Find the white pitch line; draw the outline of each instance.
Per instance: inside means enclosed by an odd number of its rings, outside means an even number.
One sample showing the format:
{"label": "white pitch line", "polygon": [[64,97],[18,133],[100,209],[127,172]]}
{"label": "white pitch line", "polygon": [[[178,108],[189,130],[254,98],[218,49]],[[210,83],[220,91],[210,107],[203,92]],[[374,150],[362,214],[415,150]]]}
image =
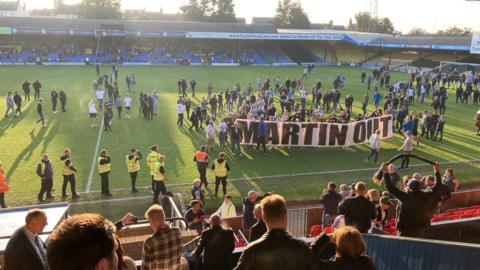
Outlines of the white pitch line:
{"label": "white pitch line", "polygon": [[[312,172],[301,173],[283,174],[276,175],[258,176],[247,177],[237,178],[228,179],[228,182],[235,182],[247,180],[256,180],[277,178],[286,177],[302,176],[317,175],[334,174],[361,171],[367,171],[378,170],[380,167],[375,167],[373,168],[367,168],[351,169],[330,171]],[[462,160],[456,161],[440,162],[440,165],[453,164],[461,163],[478,162],[480,161],[480,158],[475,160]],[[168,187],[187,186],[192,185],[192,182],[179,182],[177,183],[169,184],[165,185]],[[408,166],[411,167],[434,166],[429,164],[415,164]],[[111,191],[117,191],[130,190],[130,188],[119,188]],[[144,189],[151,188],[151,186],[144,186],[136,188]],[[100,190],[89,191],[92,192],[100,192]]]}
{"label": "white pitch line", "polygon": [[142,196],[130,197],[126,197],[114,199],[97,200],[87,201],[83,201],[71,202],[70,205],[85,205],[103,203],[114,202],[118,202],[134,200],[144,200],[149,199],[147,200],[152,200],[152,196],[151,195],[149,196]]}
{"label": "white pitch line", "polygon": [[100,126],[95,149],[93,156],[90,173],[89,174],[87,185],[85,187],[84,192],[89,192],[90,190],[91,185],[93,176],[94,169],[96,164],[96,160],[99,149],[99,147],[103,131],[104,123],[104,117],[102,117],[102,121]]}

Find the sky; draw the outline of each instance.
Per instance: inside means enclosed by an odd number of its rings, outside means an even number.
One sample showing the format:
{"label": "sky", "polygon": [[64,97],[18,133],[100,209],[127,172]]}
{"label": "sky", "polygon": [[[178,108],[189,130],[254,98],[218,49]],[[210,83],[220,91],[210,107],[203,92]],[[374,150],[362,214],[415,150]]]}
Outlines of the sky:
{"label": "sky", "polygon": [[[480,1],[476,2],[464,0],[378,0],[378,17],[390,17],[397,31],[407,33],[411,28],[418,27],[433,32],[453,26],[470,28],[480,32]],[[335,25],[347,25],[350,18],[354,18],[355,14],[360,11],[370,11],[370,0],[299,0],[312,23],[328,23],[331,19]],[[234,0],[236,17],[244,17],[249,23],[252,17],[270,17],[274,15],[278,0]],[[123,9],[145,9],[149,11],[158,11],[163,10],[164,13],[179,13],[179,7],[185,4],[189,0],[121,0]],[[26,3],[27,9],[46,8],[51,8],[54,0],[21,0]],[[64,0],[66,4],[77,3],[81,0]]]}

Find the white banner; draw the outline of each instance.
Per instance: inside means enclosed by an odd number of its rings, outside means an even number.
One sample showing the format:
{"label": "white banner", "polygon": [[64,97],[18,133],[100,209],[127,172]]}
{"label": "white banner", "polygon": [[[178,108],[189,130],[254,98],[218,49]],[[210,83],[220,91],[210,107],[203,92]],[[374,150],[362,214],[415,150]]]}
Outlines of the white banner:
{"label": "white banner", "polygon": [[477,32],[472,35],[472,41],[470,51],[471,54],[480,54],[480,33]]}
{"label": "white banner", "polygon": [[[369,138],[376,130],[380,130],[380,138],[389,138],[393,136],[393,119],[390,115],[344,124],[320,122],[281,122],[265,121],[266,125],[266,143],[270,143],[275,146],[295,146],[318,147],[338,147],[353,146],[359,144],[367,143]],[[249,145],[257,144],[258,138],[258,127],[259,121],[237,119],[238,124],[242,131],[243,138],[241,143]]]}

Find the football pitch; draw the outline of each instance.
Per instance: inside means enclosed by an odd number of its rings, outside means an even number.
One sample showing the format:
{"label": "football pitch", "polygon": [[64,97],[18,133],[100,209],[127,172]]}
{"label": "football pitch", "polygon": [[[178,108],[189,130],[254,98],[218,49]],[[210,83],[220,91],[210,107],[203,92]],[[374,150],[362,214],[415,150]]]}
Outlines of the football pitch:
{"label": "football pitch", "polygon": [[[38,117],[32,89],[31,100],[24,107],[22,115],[16,118],[11,117],[0,119],[0,159],[3,163],[11,190],[6,196],[7,205],[14,206],[35,203],[41,180],[35,174],[36,167],[43,153],[48,153],[55,169],[54,187],[57,198],[50,202],[60,202],[62,181],[60,157],[65,147],[72,148],[72,161],[77,170],[77,191],[83,192],[80,202],[100,201],[100,180],[94,161],[96,148],[109,150],[112,160],[110,183],[114,199],[119,199],[118,205],[96,204],[85,204],[80,211],[98,211],[107,216],[115,216],[137,206],[144,210],[150,201],[150,178],[145,160],[140,161],[142,167],[136,185],[143,188],[140,193],[130,194],[130,179],[126,169],[125,158],[130,148],[135,147],[146,157],[149,147],[154,144],[158,145],[161,153],[166,156],[167,188],[175,193],[181,193],[186,202],[190,198],[191,181],[199,176],[193,158],[194,153],[205,141],[205,132],[189,131],[190,122],[186,120],[182,129],[176,126],[177,78],[197,80],[197,98],[206,97],[207,82],[212,82],[214,93],[231,89],[237,81],[244,88],[250,81],[255,89],[257,76],[272,79],[278,75],[282,81],[301,77],[303,68],[297,67],[133,67],[121,66],[119,72],[119,88],[122,98],[127,91],[125,76],[131,73],[135,74],[137,82],[130,119],[119,119],[115,107],[111,132],[106,133],[89,126],[88,102],[93,93],[92,81],[96,78],[95,66],[1,66],[0,71],[0,113],[5,113],[5,97],[8,91],[19,91],[22,97],[21,85],[27,78],[31,83],[37,79],[42,83],[41,95],[45,100],[47,127],[34,126],[34,122]],[[225,150],[231,170],[228,192],[232,194],[237,206],[250,188],[261,192],[272,191],[284,195],[288,201],[307,201],[317,199],[321,194],[327,182],[347,183],[362,180],[374,187],[370,180],[376,166],[372,163],[365,163],[364,158],[370,153],[366,144],[355,147],[341,148],[273,148],[266,155],[242,145],[243,157],[232,156],[229,149]],[[454,169],[462,186],[475,185],[479,178],[480,168],[479,155],[480,137],[474,135],[474,116],[479,106],[455,104],[454,89],[449,89],[449,97],[447,101],[445,133],[442,143],[423,140],[415,150],[417,154],[432,160],[449,163],[442,168],[450,167]],[[337,74],[344,73],[347,79],[341,97],[342,106],[346,94],[354,94],[354,116],[361,111],[361,102],[367,86],[359,84],[361,69],[346,67],[318,67],[304,83],[310,87],[319,79],[323,82],[322,93],[333,87],[332,82]],[[154,88],[158,94],[158,112],[153,121],[145,121],[139,114],[139,92],[150,93]],[[67,95],[67,111],[53,114],[51,109],[50,92],[53,87],[58,88],[64,87]],[[394,138],[383,141],[379,159],[387,160],[396,155],[404,139],[395,133]],[[433,168],[413,161],[414,166],[401,174],[414,172],[431,173]],[[207,208],[220,206],[221,199],[213,197],[210,189],[206,194]],[[425,103],[412,105],[410,111],[430,110],[431,99],[427,97]],[[391,72],[392,81],[407,80],[407,74]],[[102,74],[111,75],[111,66],[101,66]],[[220,151],[218,144],[209,158],[216,157]],[[208,171],[209,182],[214,183],[213,171]],[[367,111],[373,111],[372,100]],[[100,126],[102,116],[100,112],[98,122]],[[193,103],[201,101],[194,98]]]}

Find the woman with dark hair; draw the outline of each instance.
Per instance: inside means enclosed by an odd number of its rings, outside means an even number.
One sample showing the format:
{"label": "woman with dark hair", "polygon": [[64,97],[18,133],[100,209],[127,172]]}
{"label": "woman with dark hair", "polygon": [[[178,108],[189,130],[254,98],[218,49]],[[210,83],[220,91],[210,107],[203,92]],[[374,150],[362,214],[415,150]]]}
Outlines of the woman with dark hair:
{"label": "woman with dark hair", "polygon": [[457,178],[454,176],[453,169],[449,168],[445,171],[444,177],[443,175],[442,181],[444,185],[448,186],[450,192],[457,192],[459,186],[459,182]]}
{"label": "woman with dark hair", "polygon": [[315,245],[312,247],[312,251],[317,254],[316,250],[323,250],[323,247],[331,246],[332,242],[335,246],[335,255],[329,259],[325,260],[317,256],[315,256],[315,269],[328,270],[374,270],[375,268],[372,260],[366,254],[366,244],[360,232],[355,227],[347,226],[337,230],[333,233],[328,235],[324,233],[315,241]]}

